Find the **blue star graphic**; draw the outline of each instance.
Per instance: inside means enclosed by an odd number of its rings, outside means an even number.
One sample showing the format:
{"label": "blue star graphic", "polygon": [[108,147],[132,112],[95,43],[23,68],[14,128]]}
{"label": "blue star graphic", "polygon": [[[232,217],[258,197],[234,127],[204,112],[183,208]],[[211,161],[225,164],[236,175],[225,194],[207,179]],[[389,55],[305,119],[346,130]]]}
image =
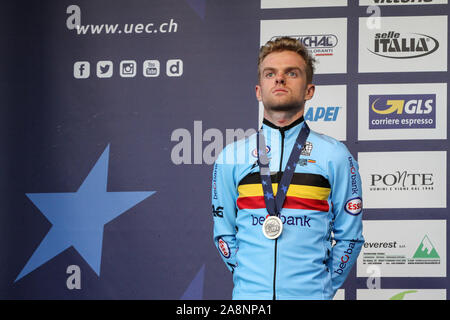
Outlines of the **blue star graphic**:
{"label": "blue star graphic", "polygon": [[104,225],[117,217],[148,197],[156,191],[140,192],[107,192],[107,184],[109,149],[108,145],[78,190],[72,193],[30,193],[26,195],[51,223],[52,227],[41,242],[16,279],[15,282],[67,249],[73,246],[99,277],[101,260],[103,233]]}
{"label": "blue star graphic", "polygon": [[262,180],[262,184],[265,185],[267,185],[267,182],[264,180]]}
{"label": "blue star graphic", "polygon": [[203,20],[205,18],[206,6],[206,0],[186,0],[186,1]]}
{"label": "blue star graphic", "polygon": [[298,149],[302,149],[302,145],[298,143],[297,142],[297,147]]}
{"label": "blue star graphic", "polygon": [[269,192],[266,192],[265,197],[268,199],[273,199],[272,193],[271,195]]}
{"label": "blue star graphic", "polygon": [[285,194],[287,191],[288,187],[284,185],[282,185],[281,188]]}

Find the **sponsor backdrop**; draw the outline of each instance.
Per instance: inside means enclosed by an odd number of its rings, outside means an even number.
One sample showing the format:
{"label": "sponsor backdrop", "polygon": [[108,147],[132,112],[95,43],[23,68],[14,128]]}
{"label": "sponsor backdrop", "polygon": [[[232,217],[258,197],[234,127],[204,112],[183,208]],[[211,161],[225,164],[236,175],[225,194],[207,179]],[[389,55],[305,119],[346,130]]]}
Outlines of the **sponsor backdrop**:
{"label": "sponsor backdrop", "polygon": [[27,3],[12,1],[3,3],[1,35],[5,45],[2,51],[1,109],[0,294],[0,299],[231,299],[232,279],[212,241],[212,215],[221,216],[223,207],[211,207],[211,190],[212,164],[224,145],[256,131],[263,115],[254,94],[258,46],[277,36],[288,35],[300,39],[317,58],[316,95],[306,106],[305,117],[314,129],[344,142],[359,162],[364,194],[364,233],[366,241],[359,258],[336,299],[447,299],[448,277],[448,140],[448,0],[412,0],[408,1],[358,0],[309,1],[291,0],[215,1],[211,0],[89,1],[46,0]]}

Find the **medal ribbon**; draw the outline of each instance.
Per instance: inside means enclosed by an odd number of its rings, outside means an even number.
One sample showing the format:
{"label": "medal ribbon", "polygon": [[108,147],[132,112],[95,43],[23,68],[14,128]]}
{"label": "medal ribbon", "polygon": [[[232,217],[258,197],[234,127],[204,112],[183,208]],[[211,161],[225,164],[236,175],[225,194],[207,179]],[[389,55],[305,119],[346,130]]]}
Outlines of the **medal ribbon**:
{"label": "medal ribbon", "polygon": [[287,192],[291,182],[296,166],[301,154],[302,149],[310,132],[310,129],[305,121],[303,121],[303,125],[298,135],[290,155],[283,174],[279,183],[276,196],[274,196],[270,174],[269,159],[267,155],[265,139],[262,128],[258,131],[257,138],[258,162],[260,167],[260,175],[264,194],[264,198],[267,210],[271,216],[277,216],[280,212],[285,200]]}

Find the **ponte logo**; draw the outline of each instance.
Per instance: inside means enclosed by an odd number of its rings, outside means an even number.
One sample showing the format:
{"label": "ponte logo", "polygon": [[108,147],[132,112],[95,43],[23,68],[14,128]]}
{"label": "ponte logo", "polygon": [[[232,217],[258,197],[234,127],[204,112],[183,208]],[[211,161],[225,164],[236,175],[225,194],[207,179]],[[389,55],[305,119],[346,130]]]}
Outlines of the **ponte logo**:
{"label": "ponte logo", "polygon": [[446,151],[402,151],[400,152],[362,152],[358,153],[359,170],[362,181],[362,189],[364,196],[364,207],[368,209],[383,208],[446,208],[447,198],[446,178],[447,156]]}
{"label": "ponte logo", "polygon": [[369,95],[369,129],[411,129],[436,128],[436,94],[399,94],[395,95]]}

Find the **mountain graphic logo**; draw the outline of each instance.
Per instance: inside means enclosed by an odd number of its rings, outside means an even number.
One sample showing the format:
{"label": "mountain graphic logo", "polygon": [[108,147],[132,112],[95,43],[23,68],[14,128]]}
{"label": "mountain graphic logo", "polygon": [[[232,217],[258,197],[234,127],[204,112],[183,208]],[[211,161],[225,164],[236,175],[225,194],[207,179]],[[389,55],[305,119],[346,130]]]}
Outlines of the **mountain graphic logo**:
{"label": "mountain graphic logo", "polygon": [[414,255],[413,254],[413,259],[440,259],[440,257],[427,235],[425,235]]}

